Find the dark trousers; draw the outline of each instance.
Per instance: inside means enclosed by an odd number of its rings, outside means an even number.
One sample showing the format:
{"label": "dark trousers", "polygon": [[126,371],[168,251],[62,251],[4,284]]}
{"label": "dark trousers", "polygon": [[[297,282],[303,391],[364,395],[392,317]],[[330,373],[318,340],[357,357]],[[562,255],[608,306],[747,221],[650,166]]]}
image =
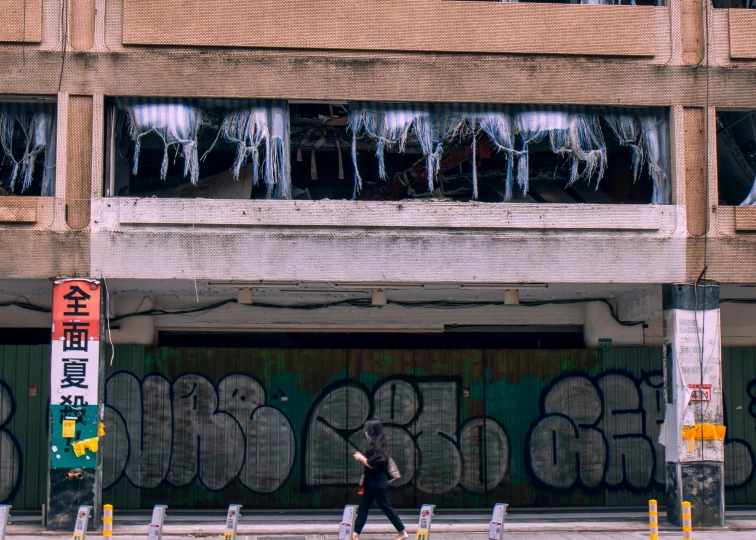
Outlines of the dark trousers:
{"label": "dark trousers", "polygon": [[388,500],[388,488],[366,485],[359,504],[358,515],[355,524],[355,533],[360,534],[363,529],[368,517],[368,513],[374,499],[379,507],[391,522],[398,532],[402,532],[405,528],[400,518],[396,512],[391,506]]}

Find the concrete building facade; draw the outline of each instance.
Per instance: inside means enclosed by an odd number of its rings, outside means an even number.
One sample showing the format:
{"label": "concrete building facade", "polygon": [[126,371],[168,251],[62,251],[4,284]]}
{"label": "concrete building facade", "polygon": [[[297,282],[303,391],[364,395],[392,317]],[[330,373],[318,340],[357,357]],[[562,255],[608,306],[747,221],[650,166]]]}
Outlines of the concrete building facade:
{"label": "concrete building facade", "polygon": [[[746,205],[753,180],[751,111],[756,109],[756,11],[695,0],[670,0],[667,5],[587,5],[430,0],[279,2],[99,0],[3,0],[0,31],[0,113],[3,149],[0,206],[0,413],[0,500],[33,509],[65,492],[67,499],[52,526],[68,527],[75,504],[112,498],[132,508],[160,503],[208,508],[231,499],[258,507],[340,506],[353,497],[360,472],[346,458],[368,416],[378,415],[391,425],[392,444],[405,480],[391,494],[402,507],[428,502],[450,506],[486,506],[503,497],[520,505],[641,505],[654,495],[674,509],[691,497],[698,523],[722,524],[725,503],[754,503],[756,296],[756,206]],[[46,438],[27,433],[50,430],[47,405],[34,409],[33,399],[50,398],[50,332],[54,278],[96,279],[103,287],[99,419],[106,427],[94,456],[91,485],[75,487],[76,478],[54,482],[55,454]],[[229,111],[258,111],[256,138],[240,150],[228,136]],[[139,123],[139,107],[182,112],[202,126],[186,137],[173,124]],[[423,140],[422,123],[453,118],[455,125],[428,144]],[[536,114],[555,115],[540,130],[526,127]],[[364,185],[351,201],[358,162]],[[251,181],[260,143],[259,187]],[[276,151],[282,166],[268,174]],[[237,151],[245,158],[233,179]],[[430,179],[427,197],[417,186]]]}

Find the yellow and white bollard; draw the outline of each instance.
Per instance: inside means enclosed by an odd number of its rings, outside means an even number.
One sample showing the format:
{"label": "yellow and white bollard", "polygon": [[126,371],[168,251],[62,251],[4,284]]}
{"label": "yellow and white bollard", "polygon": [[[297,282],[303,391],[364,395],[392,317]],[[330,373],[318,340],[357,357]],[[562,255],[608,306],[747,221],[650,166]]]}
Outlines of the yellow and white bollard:
{"label": "yellow and white bollard", "polygon": [[103,508],[103,536],[111,537],[113,534],[112,529],[113,531],[113,506],[109,504],[105,504]]}
{"label": "yellow and white bollard", "polygon": [[650,540],[658,540],[658,504],[656,500],[649,500],[649,524]]}
{"label": "yellow and white bollard", "polygon": [[691,507],[691,503],[687,502],[682,502],[682,508],[683,540],[692,540],[692,528]]}

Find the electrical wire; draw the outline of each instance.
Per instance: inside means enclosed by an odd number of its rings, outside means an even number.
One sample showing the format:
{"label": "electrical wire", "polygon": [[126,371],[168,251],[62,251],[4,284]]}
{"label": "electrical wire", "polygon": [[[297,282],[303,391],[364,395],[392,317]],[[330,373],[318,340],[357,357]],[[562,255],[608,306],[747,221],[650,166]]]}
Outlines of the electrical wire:
{"label": "electrical wire", "polygon": [[[277,304],[261,302],[256,302],[248,307],[256,308],[294,310],[314,310],[340,306],[363,308],[377,308],[370,299],[349,299],[319,303],[295,304]],[[109,318],[110,323],[133,317],[171,315],[181,316],[209,312],[230,304],[238,304],[238,300],[234,299],[228,299],[200,307],[183,309],[159,308],[133,312]],[[446,300],[438,301],[393,301],[389,300],[388,304],[404,308],[449,309],[501,306],[517,307],[509,305],[502,301],[450,301]],[[549,300],[520,302],[519,307],[536,307],[548,305],[568,305],[595,302],[601,302],[607,305],[614,320],[621,326],[637,326],[645,323],[641,321],[623,321],[619,319],[615,307],[608,298],[586,298],[582,299]],[[0,307],[8,307],[13,306],[38,312],[51,313],[51,309],[28,302],[13,301],[13,302],[0,303]]]}

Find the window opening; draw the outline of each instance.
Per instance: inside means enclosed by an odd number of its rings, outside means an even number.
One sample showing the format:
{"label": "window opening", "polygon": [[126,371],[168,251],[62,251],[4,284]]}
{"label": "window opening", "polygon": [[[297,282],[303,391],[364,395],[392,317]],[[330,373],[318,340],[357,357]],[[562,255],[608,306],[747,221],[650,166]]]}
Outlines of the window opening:
{"label": "window opening", "polygon": [[56,141],[56,105],[51,103],[0,102],[0,195],[55,196]]}
{"label": "window opening", "polygon": [[135,196],[229,198],[242,199],[277,198],[307,200],[333,200],[392,201],[420,199],[491,202],[525,202],[670,204],[671,192],[668,170],[669,145],[667,112],[662,109],[615,109],[563,106],[520,106],[408,103],[319,103],[270,101],[172,100],[149,98],[123,98],[115,101],[116,160],[110,193]]}
{"label": "window opening", "polygon": [[756,111],[717,111],[717,152],[719,205],[727,205],[756,206]]}
{"label": "window opening", "polygon": [[756,0],[713,0],[713,5],[715,8],[732,9],[751,9],[756,8]]}

